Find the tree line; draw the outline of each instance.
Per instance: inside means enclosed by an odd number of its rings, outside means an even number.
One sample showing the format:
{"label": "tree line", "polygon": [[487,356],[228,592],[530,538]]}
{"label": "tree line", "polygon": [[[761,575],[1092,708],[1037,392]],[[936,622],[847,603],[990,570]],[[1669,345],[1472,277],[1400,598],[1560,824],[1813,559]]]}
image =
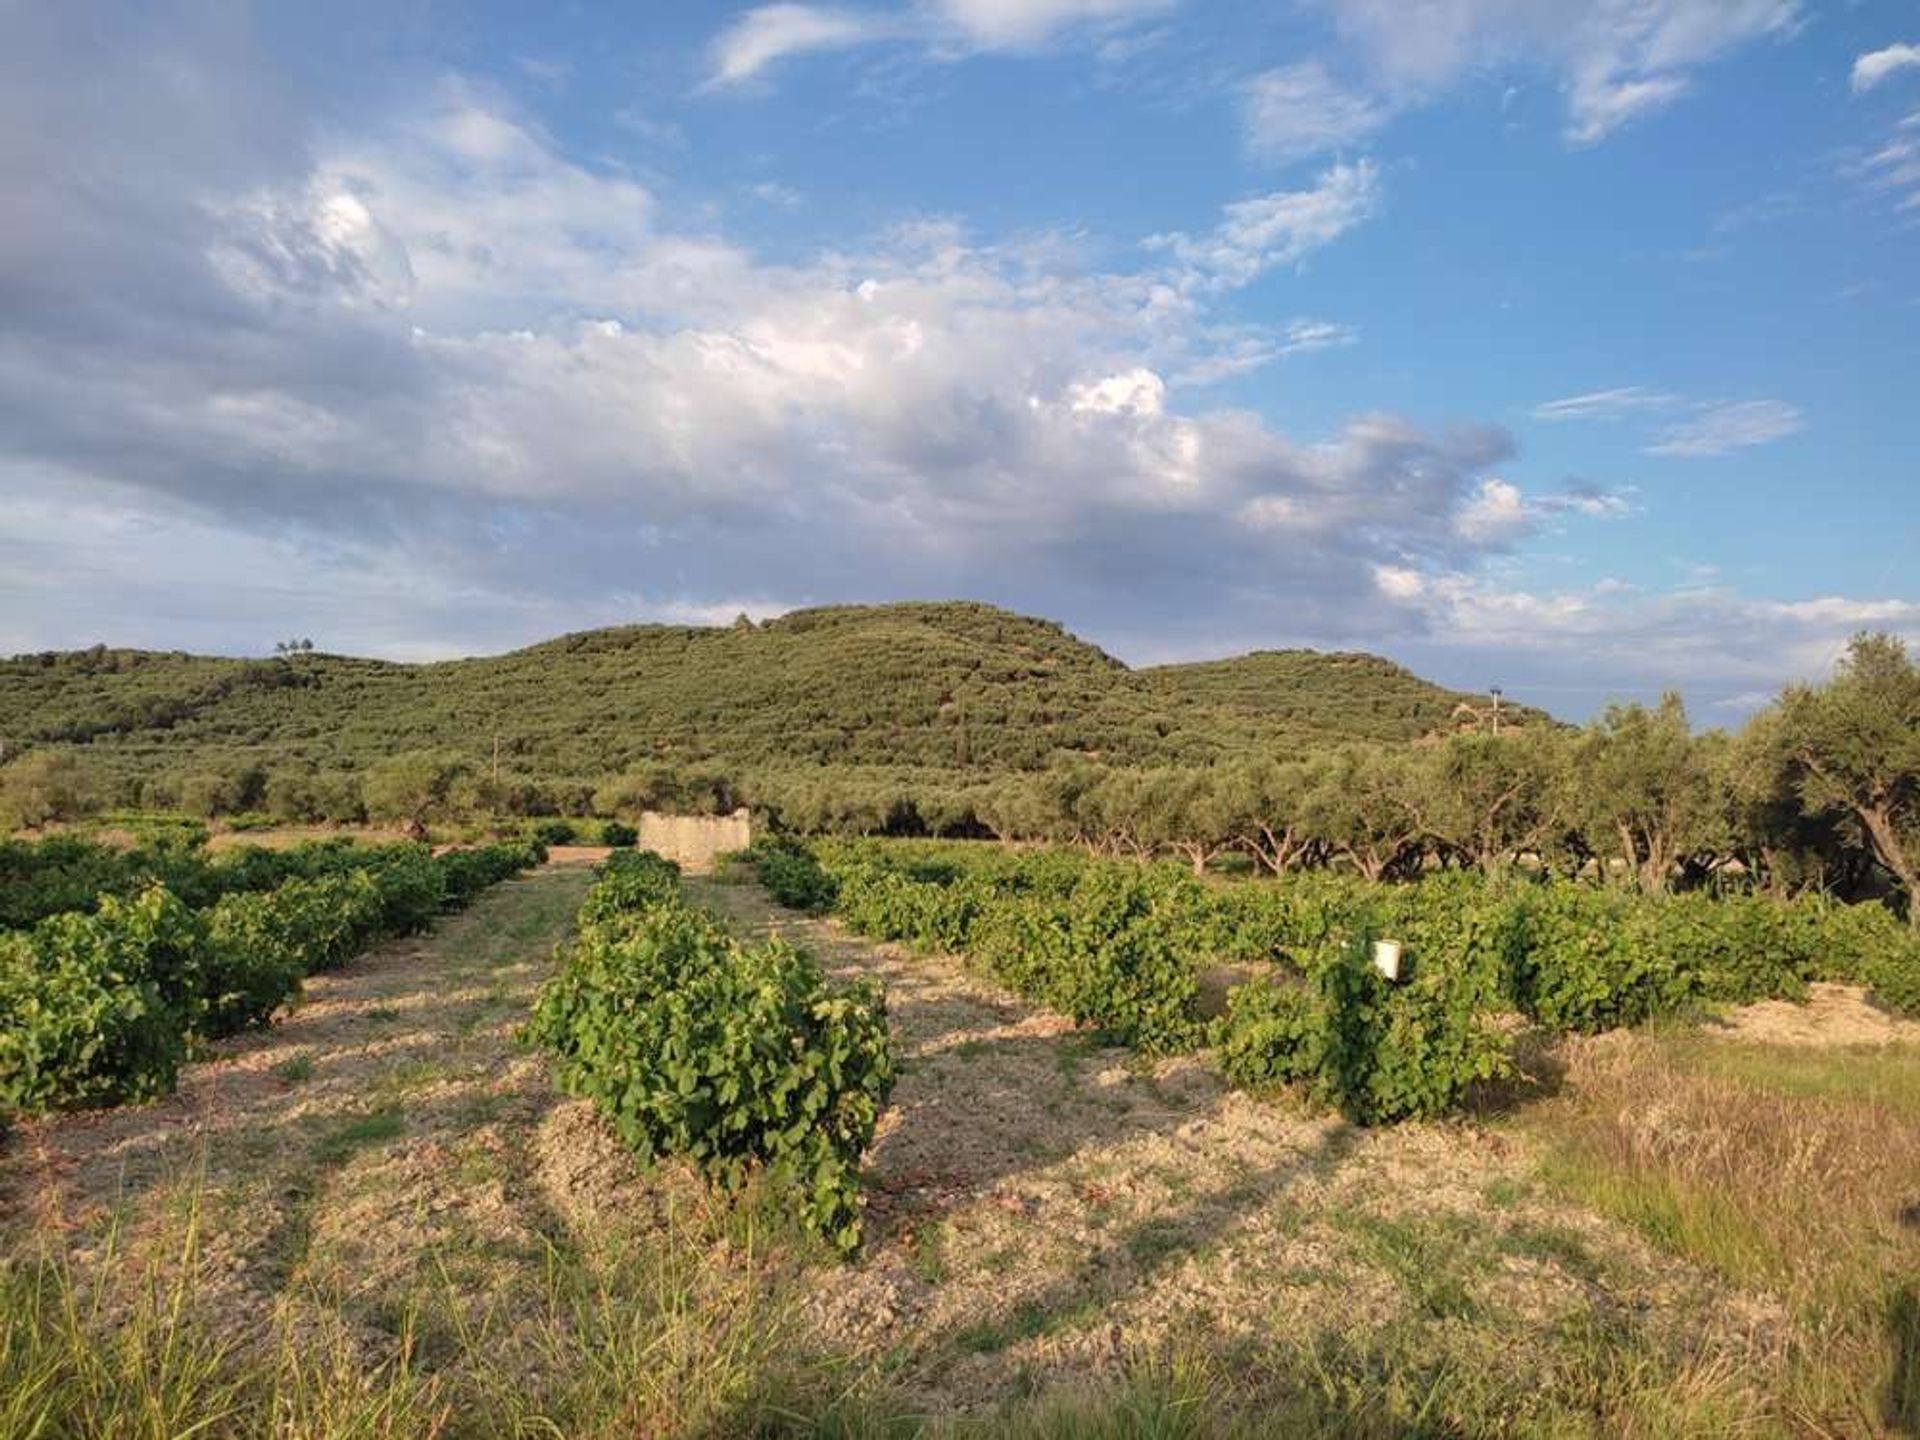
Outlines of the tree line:
{"label": "tree line", "polygon": [[1491,870],[1515,864],[1613,878],[1653,894],[1735,876],[1783,894],[1816,889],[1855,898],[1886,892],[1912,917],[1920,918],[1920,668],[1895,636],[1856,637],[1828,684],[1792,686],[1738,732],[1693,733],[1681,698],[1669,693],[1657,705],[1615,704],[1582,730],[1543,726],[1457,733],[1423,745],[1341,747],[1295,755],[1260,755],[1208,767],[1120,768],[1081,761],[959,785],[835,785],[820,775],[771,776],[751,798],[781,827],[804,833],[987,834],[1004,841],[1043,840],[1110,854],[1182,857],[1198,874],[1231,854],[1269,874],[1338,864],[1373,880],[1402,879],[1435,867]]}
{"label": "tree line", "polygon": [[1612,706],[1581,730],[1538,723],[1457,733],[1414,744],[1366,744],[1255,752],[1206,765],[1138,767],[1075,754],[1031,770],[897,770],[871,766],[748,769],[649,762],[591,783],[520,776],[452,750],[408,751],[354,770],[270,771],[259,766],[148,777],[135,794],[103,792],[76,751],[40,750],[0,770],[0,819],[32,826],[120,804],[214,816],[252,814],[299,822],[474,823],[552,814],[630,817],[645,809],[721,814],[747,804],[772,828],[802,834],[955,836],[1074,844],[1102,854],[1181,857],[1197,872],[1230,863],[1274,874],[1334,865],[1383,881],[1439,867],[1493,869],[1521,863],[1559,873],[1601,875],[1652,893],[1735,877],[1785,894],[1814,888],[1853,898],[1885,893],[1912,917],[1920,913],[1920,668],[1898,637],[1860,635],[1825,684],[1791,686],[1737,732],[1694,733],[1680,698]]}

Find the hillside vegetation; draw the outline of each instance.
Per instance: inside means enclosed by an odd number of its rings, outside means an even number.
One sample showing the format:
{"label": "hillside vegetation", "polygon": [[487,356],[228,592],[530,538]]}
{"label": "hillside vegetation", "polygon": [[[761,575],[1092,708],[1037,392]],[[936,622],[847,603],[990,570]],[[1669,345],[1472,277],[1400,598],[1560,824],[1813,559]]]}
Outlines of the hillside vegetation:
{"label": "hillside vegetation", "polygon": [[[1272,753],[1352,740],[1403,741],[1450,728],[1464,697],[1374,656],[1291,651],[1137,671],[1050,623],[971,603],[828,607],[735,627],[632,626],[577,633],[501,656],[412,665],[315,653],[261,661],[111,649],[29,655],[0,662],[0,732],[10,747],[78,743],[116,773],[264,766],[358,767],[399,752],[447,748],[490,763],[497,738],[503,765],[538,779],[599,776],[648,761],[745,766],[876,765],[998,770],[1039,768],[1063,753],[1124,765],[1203,763],[1254,750]],[[1512,706],[1514,719],[1543,718]]]}

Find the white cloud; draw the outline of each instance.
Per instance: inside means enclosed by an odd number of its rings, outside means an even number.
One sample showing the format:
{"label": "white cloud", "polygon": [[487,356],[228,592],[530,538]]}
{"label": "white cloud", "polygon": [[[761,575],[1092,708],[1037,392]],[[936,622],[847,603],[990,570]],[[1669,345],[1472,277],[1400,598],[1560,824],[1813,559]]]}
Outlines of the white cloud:
{"label": "white cloud", "polygon": [[1227,205],[1222,221],[1212,232],[1196,237],[1180,232],[1150,238],[1149,247],[1169,252],[1184,266],[1183,285],[1219,290],[1243,287],[1273,268],[1296,264],[1376,214],[1383,200],[1376,164],[1369,160],[1334,165],[1320,175],[1311,189],[1275,192]]}
{"label": "white cloud", "polygon": [[1713,584],[1653,593],[1604,581],[1580,589],[1542,591],[1504,587],[1483,577],[1443,572],[1414,577],[1377,576],[1376,585],[1423,619],[1423,637],[1404,649],[1430,666],[1457,670],[1469,656],[1476,671],[1498,678],[1518,700],[1584,709],[1614,695],[1648,699],[1667,687],[1684,693],[1697,720],[1714,710],[1739,712],[1759,707],[1787,680],[1826,678],[1851,635],[1862,629],[1884,629],[1920,643],[1920,602],[1829,597],[1805,601],[1759,600]]}
{"label": "white cloud", "polygon": [[1588,483],[1575,483],[1563,492],[1542,496],[1533,502],[1536,512],[1542,515],[1573,514],[1592,519],[1622,519],[1636,512],[1627,494],[1610,491]]}
{"label": "white cloud", "polygon": [[1425,580],[1418,571],[1403,566],[1379,565],[1374,568],[1375,584],[1382,594],[1393,600],[1403,602],[1419,599],[1425,588]]}
{"label": "white cloud", "polygon": [[1596,144],[1621,126],[1667,106],[1687,92],[1688,81],[1673,75],[1622,79],[1603,71],[1597,75],[1577,77],[1570,91],[1572,117],[1566,134],[1572,143],[1584,145]]}
{"label": "white cloud", "polygon": [[1533,529],[1533,517],[1519,488],[1499,478],[1490,477],[1482,481],[1478,491],[1460,511],[1455,522],[1459,533],[1472,544],[1490,546],[1509,543]]}
{"label": "white cloud", "polygon": [[1246,85],[1242,98],[1242,118],[1249,150],[1265,159],[1284,162],[1347,147],[1367,139],[1387,121],[1391,110],[1379,99],[1339,84],[1319,61],[1310,60],[1262,72]]}
{"label": "white cloud", "polygon": [[1085,25],[1100,27],[1123,23],[1172,8],[1179,0],[934,0],[929,9],[946,27],[978,48],[991,50],[1029,48],[1045,43],[1064,30]]}
{"label": "white cloud", "polygon": [[805,204],[805,198],[801,192],[791,186],[775,181],[764,181],[747,186],[747,193],[766,204],[781,209],[796,209]]}
{"label": "white cloud", "polygon": [[[1303,317],[1266,331],[1216,314],[1225,290],[1331,243],[1379,206],[1377,175],[1366,162],[1330,168],[1312,187],[1261,197],[1161,244],[1140,269],[1093,268],[1071,244],[981,244],[955,223],[922,224],[784,265],[760,258],[613,167],[579,162],[483,88],[449,83],[410,112],[323,137],[273,119],[281,91],[234,93],[262,72],[242,45],[156,68],[133,42],[85,88],[38,51],[0,55],[0,177],[11,207],[0,241],[6,300],[0,350],[0,642],[17,648],[100,639],[243,649],[290,630],[348,648],[414,656],[480,649],[635,615],[718,617],[811,601],[964,593],[1062,617],[1101,637],[1219,651],[1226,616],[1263,644],[1281,639],[1433,649],[1498,641],[1548,656],[1653,656],[1760,655],[1764,627],[1823,638],[1868,612],[1846,599],[1775,611],[1733,596],[1673,618],[1643,597],[1501,591],[1483,576],[1527,527],[1617,512],[1618,498],[1590,488],[1540,495],[1509,479],[1513,439],[1492,426],[1437,433],[1390,414],[1363,413],[1305,440],[1193,393],[1181,379],[1344,339],[1336,323]],[[54,7],[32,22],[75,26],[74,54],[101,63],[100,34]]]}
{"label": "white cloud", "polygon": [[812,52],[847,49],[883,41],[909,42],[931,58],[959,58],[980,52],[1033,50],[1077,29],[1101,34],[1177,4],[1179,0],[925,0],[917,6],[897,10],[853,9],[780,2],[749,10],[718,34],[711,46],[708,88],[733,87],[759,76],[778,61]]}
{"label": "white cloud", "polygon": [[848,10],[793,3],[779,3],[749,10],[719,34],[712,43],[710,86],[736,85],[753,78],[777,62],[791,56],[815,51],[848,48],[896,34],[895,27],[882,17]]}
{"label": "white cloud", "polygon": [[1296,319],[1286,324],[1278,350],[1281,354],[1301,353],[1353,344],[1358,340],[1358,332],[1350,326],[1321,320]]}
{"label": "white cloud", "polygon": [[1074,412],[1109,415],[1128,414],[1144,418],[1157,417],[1165,410],[1166,385],[1154,372],[1142,366],[1123,373],[1088,382],[1079,382],[1067,387],[1067,403]]}
{"label": "white cloud", "polygon": [[1756,39],[1792,34],[1801,19],[1799,0],[1433,0],[1414,6],[1399,0],[1318,0],[1367,74],[1373,103],[1400,106],[1424,102],[1466,79],[1520,68],[1545,71],[1557,77],[1567,103],[1566,138],[1575,145],[1595,144],[1620,127],[1674,103],[1691,87],[1695,70]]}
{"label": "white cloud", "polygon": [[1862,93],[1873,88],[1899,71],[1920,66],[1920,45],[1909,43],[1895,43],[1876,51],[1861,54],[1854,61],[1851,72],[1851,85],[1854,93]]}
{"label": "white cloud", "polygon": [[1677,397],[1642,386],[1629,386],[1566,397],[1537,405],[1532,412],[1533,418],[1553,422],[1583,420],[1611,420],[1641,412],[1668,408],[1678,403]]}
{"label": "white cloud", "polygon": [[1920,209],[1920,116],[1909,116],[1882,145],[1846,167],[1846,173],[1873,195],[1890,199],[1896,214]]}
{"label": "white cloud", "polygon": [[1617,422],[1638,416],[1675,415],[1653,431],[1646,453],[1674,457],[1707,457],[1778,441],[1801,431],[1806,423],[1799,408],[1781,400],[1696,401],[1640,385],[1571,396],[1537,405],[1531,413],[1535,419],[1553,423],[1573,421]]}
{"label": "white cloud", "polygon": [[[1471,563],[1478,545],[1455,521],[1511,442],[1496,429],[1436,435],[1389,416],[1365,416],[1305,445],[1245,412],[1196,404],[1165,377],[1249,365],[1349,338],[1335,322],[1301,317],[1268,332],[1213,316],[1217,292],[1330,243],[1374,203],[1371,166],[1335,167],[1318,186],[1235,206],[1203,242],[1181,240],[1135,271],[1088,270],[1071,244],[978,245],[950,222],[904,227],[859,247],[780,266],[698,229],[618,170],[575,163],[530,123],[475,86],[450,82],[409,113],[330,140],[234,193],[183,170],[138,193],[54,191],[50,204],[139,203],[103,218],[103,252],[85,274],[91,312],[29,306],[0,336],[0,474],[56,469],[68,495],[113,494],[235,534],[304,532],[412,578],[422,594],[485,591],[597,616],[612,592],[647,610],[749,593],[773,603],[819,594],[996,593],[1039,611],[1195,615],[1227,600],[1355,634],[1369,622],[1372,563]],[[57,566],[47,566],[31,609],[59,615]],[[165,293],[143,286],[159,254],[178,270]]]}
{"label": "white cloud", "polygon": [[1796,406],[1775,399],[1706,404],[1686,419],[1661,428],[1647,448],[1649,454],[1680,457],[1708,457],[1779,441],[1803,430],[1805,418]]}

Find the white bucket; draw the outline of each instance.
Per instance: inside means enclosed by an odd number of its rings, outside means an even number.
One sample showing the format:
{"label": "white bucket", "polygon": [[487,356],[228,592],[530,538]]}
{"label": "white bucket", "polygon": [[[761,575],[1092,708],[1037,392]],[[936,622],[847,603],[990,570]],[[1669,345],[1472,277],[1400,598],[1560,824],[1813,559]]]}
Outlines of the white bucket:
{"label": "white bucket", "polygon": [[1388,939],[1377,939],[1372,944],[1372,963],[1377,972],[1390,981],[1398,981],[1401,973],[1403,947],[1400,941]]}

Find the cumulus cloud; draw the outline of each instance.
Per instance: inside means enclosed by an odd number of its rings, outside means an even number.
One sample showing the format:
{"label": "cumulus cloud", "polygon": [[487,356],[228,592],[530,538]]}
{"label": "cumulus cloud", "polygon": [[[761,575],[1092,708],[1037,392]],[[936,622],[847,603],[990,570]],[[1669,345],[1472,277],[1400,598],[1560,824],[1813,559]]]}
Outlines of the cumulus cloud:
{"label": "cumulus cloud", "polygon": [[[850,249],[778,266],[689,223],[628,174],[570,160],[532,123],[482,87],[450,80],[410,109],[209,175],[176,151],[147,186],[33,190],[50,243],[11,257],[0,359],[0,468],[80,534],[101,511],[148,515],[180,538],[222,532],[266,555],[261,570],[311,585],[325,565],[286,560],[288,540],[352,571],[403,577],[429,618],[463,605],[522,635],[524,617],[677,607],[937,592],[982,594],[1057,613],[1195,614],[1230,601],[1353,634],[1368,623],[1371,563],[1471,565],[1490,530],[1458,519],[1512,442],[1492,428],[1431,433],[1391,416],[1361,416],[1320,441],[1297,442],[1248,412],[1197,404],[1180,379],[1350,340],[1336,321],[1299,318],[1270,331],[1218,317],[1211,297],[1332,243],[1376,203],[1371,166],[1333,167],[1316,185],[1232,206],[1213,231],[1167,241],[1141,270],[1087,269],[1070,245],[977,243],[950,223],[907,226]],[[133,142],[116,116],[76,113],[60,141],[80,167]],[[38,614],[71,616],[57,562],[30,568]],[[52,238],[92,234],[84,266]],[[383,588],[343,583],[338,593],[383,606]],[[416,650],[420,639],[373,627],[378,645]],[[143,72],[131,56],[118,80],[132,96]],[[49,80],[40,101],[57,111],[67,92]]]}
{"label": "cumulus cloud", "polygon": [[1920,642],[1920,602],[1829,597],[1801,601],[1761,600],[1715,584],[1649,592],[1605,580],[1578,589],[1546,590],[1515,587],[1465,573],[1410,576],[1387,572],[1376,577],[1377,587],[1423,620],[1406,653],[1436,673],[1479,677],[1548,707],[1578,713],[1605,699],[1624,695],[1650,699],[1666,688],[1684,693],[1698,721],[1725,722],[1770,700],[1784,680],[1825,678],[1851,635],[1862,629],[1886,630]]}
{"label": "cumulus cloud", "polygon": [[1531,530],[1533,521],[1524,497],[1518,487],[1498,478],[1489,477],[1481,483],[1478,491],[1460,511],[1455,523],[1460,534],[1471,543],[1482,545],[1504,544],[1518,538]]}
{"label": "cumulus cloud", "polygon": [[1901,70],[1920,67],[1920,45],[1909,43],[1895,43],[1875,51],[1863,53],[1855,59],[1851,72],[1851,85],[1854,93],[1862,93],[1871,89]]}
{"label": "cumulus cloud", "polygon": [[1621,519],[1635,512],[1628,494],[1614,491],[1590,482],[1574,481],[1564,491],[1539,496],[1533,503],[1536,513],[1543,516],[1570,514],[1592,519]]}
{"label": "cumulus cloud", "polygon": [[[1253,198],[1151,247],[1139,269],[1089,266],[1071,243],[978,241],[953,222],[910,225],[835,251],[773,264],[669,205],[632,174],[565,154],[536,124],[478,84],[449,80],[402,111],[329,132],[290,112],[231,10],[196,11],[200,31],[106,30],[52,6],[25,16],[0,64],[0,181],[10,198],[0,270],[0,649],[111,640],[230,649],[293,630],[332,646],[413,657],[480,649],[622,618],[726,617],[818,601],[963,594],[1062,617],[1135,657],[1298,641],[1445,652],[1457,634],[1492,643],[1533,615],[1544,648],[1587,646],[1595,597],[1522,597],[1489,584],[1486,568],[1539,527],[1605,517],[1625,503],[1595,486],[1534,494],[1513,478],[1514,439],[1491,425],[1437,428],[1367,411],[1303,439],[1197,390],[1200,381],[1352,339],[1337,321],[1302,316],[1267,328],[1222,313],[1234,288],[1297,265],[1377,212],[1381,186],[1370,162],[1331,166],[1309,184]],[[1856,615],[1841,601],[1828,612],[1773,617],[1823,634]]]}

